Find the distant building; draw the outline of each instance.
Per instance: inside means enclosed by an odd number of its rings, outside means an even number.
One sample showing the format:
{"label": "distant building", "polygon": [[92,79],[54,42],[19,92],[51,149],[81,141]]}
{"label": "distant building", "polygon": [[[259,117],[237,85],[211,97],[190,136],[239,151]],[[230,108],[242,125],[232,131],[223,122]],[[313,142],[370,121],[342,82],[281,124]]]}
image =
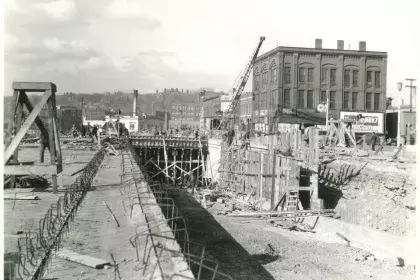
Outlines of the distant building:
{"label": "distant building", "polygon": [[[410,105],[401,105],[401,116],[400,129],[401,135],[406,136],[409,131],[407,126],[410,125],[410,134],[415,136],[416,132],[416,108],[414,105],[412,108],[412,112],[410,112]],[[398,106],[390,106],[386,111],[386,125],[387,137],[392,138],[397,138],[398,122]]]}
{"label": "distant building", "polygon": [[[344,50],[344,41],[337,41],[337,49],[322,49],[322,40],[316,39],[315,48],[287,47],[278,47],[258,57],[253,65],[254,71],[252,85],[254,97],[253,106],[253,122],[264,125],[267,131],[275,132],[277,123],[317,123],[316,119],[325,119],[325,113],[317,111],[317,106],[327,100],[327,92],[330,92],[329,105],[329,117],[339,118],[341,111],[380,113],[384,114],[386,109],[387,52],[380,52],[366,51],[366,42],[359,42],[359,50]],[[295,112],[302,112],[307,117],[300,116]]]}
{"label": "distant building", "polygon": [[161,116],[154,115],[150,115],[142,114],[139,118],[139,131],[146,130],[150,130],[148,131],[154,130],[163,131],[165,127],[165,118]]}
{"label": "distant building", "polygon": [[207,94],[203,97],[202,101],[202,105],[204,109],[203,112],[203,120],[205,129],[217,129],[220,123],[220,121],[223,115],[222,114],[222,107],[226,107],[222,105],[222,98],[223,94],[221,93],[213,93],[211,94]]}
{"label": "distant building", "polygon": [[169,128],[175,129],[176,128],[181,128],[181,126],[185,126],[196,129],[199,128],[201,111],[201,106],[199,102],[193,103],[187,102],[179,103],[173,103],[170,109],[170,115]]}

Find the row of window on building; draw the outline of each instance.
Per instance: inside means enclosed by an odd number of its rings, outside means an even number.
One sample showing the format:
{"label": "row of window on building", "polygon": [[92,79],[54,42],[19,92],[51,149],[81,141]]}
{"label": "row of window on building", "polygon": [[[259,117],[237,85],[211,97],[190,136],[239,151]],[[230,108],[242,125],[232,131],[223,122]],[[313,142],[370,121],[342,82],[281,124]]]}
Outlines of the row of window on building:
{"label": "row of window on building", "polygon": [[[322,84],[336,85],[337,81],[337,69],[331,68],[332,69],[322,68],[321,79]],[[349,87],[351,84],[354,88],[359,86],[359,70],[344,70],[344,86]],[[314,68],[304,68],[300,67],[299,72],[298,79],[299,83],[314,83]],[[375,87],[380,87],[380,83],[381,79],[380,77],[381,71],[366,71],[366,85],[371,86],[374,82]],[[284,84],[291,84],[291,67],[284,67]],[[270,68],[270,83],[274,83],[277,82],[277,73],[276,68]],[[255,75],[254,89],[259,91],[260,87],[260,74]],[[268,83],[268,73],[266,72],[262,74],[262,86],[266,86]]]}
{"label": "row of window on building", "polygon": [[198,110],[200,108],[198,107],[192,106],[178,105],[174,105],[172,106],[172,110],[173,112],[180,111],[194,111],[194,109]]}
{"label": "row of window on building", "polygon": [[[329,102],[329,109],[335,110],[340,108],[345,109],[363,109],[357,107],[358,101],[358,92],[344,92],[342,106],[336,103],[337,91],[330,91]],[[271,91],[255,95],[255,99],[253,103],[253,110],[263,110],[269,108],[276,108],[277,102],[277,90]],[[313,90],[298,90],[297,107],[302,108],[312,109],[316,108],[317,104],[314,104],[314,94]],[[365,110],[373,110],[377,111],[380,110],[380,101],[381,93],[371,93],[367,92],[365,100]],[[291,106],[291,89],[284,89],[283,104],[286,108]],[[327,91],[321,91],[320,101],[326,103],[327,99]]]}

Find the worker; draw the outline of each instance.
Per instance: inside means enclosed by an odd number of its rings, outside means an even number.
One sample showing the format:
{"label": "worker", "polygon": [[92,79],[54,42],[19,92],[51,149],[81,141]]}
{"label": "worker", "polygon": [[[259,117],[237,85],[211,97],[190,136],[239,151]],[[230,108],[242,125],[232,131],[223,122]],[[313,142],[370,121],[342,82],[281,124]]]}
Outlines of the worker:
{"label": "worker", "polygon": [[197,181],[196,180],[196,175],[195,177],[194,172],[190,172],[186,174],[187,178],[187,181],[192,194],[194,194],[194,193],[196,189],[196,185]]}
{"label": "worker", "polygon": [[86,133],[86,127],[83,125],[81,125],[81,129],[80,129],[82,137],[85,137]]}
{"label": "worker", "polygon": [[379,138],[375,132],[373,132],[371,136],[370,143],[367,144],[370,144],[372,147],[372,151],[375,151],[375,147],[377,142]]}
{"label": "worker", "polygon": [[73,136],[73,137],[77,137],[78,135],[78,130],[77,132],[76,124],[73,124],[72,129],[71,127],[71,132]]}
{"label": "worker", "polygon": [[87,129],[86,134],[87,132],[87,136],[92,137],[91,135],[92,133],[92,125],[91,127],[90,122],[88,122]]}
{"label": "worker", "polygon": [[44,154],[46,147],[49,151],[50,150],[48,138],[43,135],[45,134],[41,133],[40,138],[40,163],[44,163]]}
{"label": "worker", "polygon": [[234,136],[235,136],[234,130],[232,129],[230,129],[227,135],[228,141],[228,145],[230,146],[232,144]]}
{"label": "worker", "polygon": [[93,143],[97,143],[98,142],[98,138],[97,133],[98,133],[98,129],[97,125],[94,125],[92,129],[91,136],[91,140],[92,138]]}
{"label": "worker", "polygon": [[198,139],[199,137],[199,131],[197,130],[195,130],[195,138]]}

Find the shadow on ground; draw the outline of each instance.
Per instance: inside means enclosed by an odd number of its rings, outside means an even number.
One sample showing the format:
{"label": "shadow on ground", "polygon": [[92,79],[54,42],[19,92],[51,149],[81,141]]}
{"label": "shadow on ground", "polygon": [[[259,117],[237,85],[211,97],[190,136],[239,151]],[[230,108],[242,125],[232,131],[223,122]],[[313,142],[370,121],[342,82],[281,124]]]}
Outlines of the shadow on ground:
{"label": "shadow on ground", "polygon": [[[211,260],[215,260],[219,262],[219,270],[235,279],[275,279],[262,265],[278,260],[280,256],[273,256],[265,254],[251,255],[217,222],[209,212],[205,209],[187,192],[181,191],[178,196],[173,196],[174,201],[179,209],[180,213],[186,220],[190,241],[200,243],[205,245],[206,251],[205,258]],[[202,271],[201,279],[212,279],[212,274],[210,270]],[[198,255],[202,252],[191,247],[190,251],[194,254]],[[192,266],[192,270],[197,278],[198,266]],[[221,276],[214,279],[223,279]]]}
{"label": "shadow on ground", "polygon": [[346,186],[351,182],[352,178],[357,177],[366,166],[368,164],[366,163],[357,171],[354,166],[347,164],[342,165],[338,174],[332,173],[330,168],[327,167],[327,165],[320,165],[318,169],[319,179],[319,192],[320,196],[324,201],[324,207],[328,209],[334,209],[340,200],[343,196],[343,190],[346,190]]}

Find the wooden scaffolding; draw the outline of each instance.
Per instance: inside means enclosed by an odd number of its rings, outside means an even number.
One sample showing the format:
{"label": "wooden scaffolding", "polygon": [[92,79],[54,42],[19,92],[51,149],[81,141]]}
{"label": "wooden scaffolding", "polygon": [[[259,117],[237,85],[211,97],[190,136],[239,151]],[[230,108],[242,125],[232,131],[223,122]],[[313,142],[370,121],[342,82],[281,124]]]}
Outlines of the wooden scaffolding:
{"label": "wooden scaffolding", "polygon": [[[4,154],[4,175],[12,175],[11,184],[14,188],[14,179],[16,175],[34,175],[51,174],[52,178],[53,192],[57,193],[57,174],[62,173],[62,157],[60,144],[57,125],[57,118],[55,94],[56,90],[56,85],[48,82],[13,82],[13,89],[14,93],[13,98],[13,107],[14,107],[12,124],[9,128],[8,139],[6,139],[7,147]],[[50,164],[43,164],[32,162],[20,162],[18,159],[18,146],[34,121],[43,135],[48,141],[48,146],[50,153]],[[28,97],[28,92],[44,92],[39,103],[33,106]],[[47,105],[48,115],[48,126],[46,128],[39,115],[44,105]],[[25,105],[30,114],[22,125],[23,106]]]}

